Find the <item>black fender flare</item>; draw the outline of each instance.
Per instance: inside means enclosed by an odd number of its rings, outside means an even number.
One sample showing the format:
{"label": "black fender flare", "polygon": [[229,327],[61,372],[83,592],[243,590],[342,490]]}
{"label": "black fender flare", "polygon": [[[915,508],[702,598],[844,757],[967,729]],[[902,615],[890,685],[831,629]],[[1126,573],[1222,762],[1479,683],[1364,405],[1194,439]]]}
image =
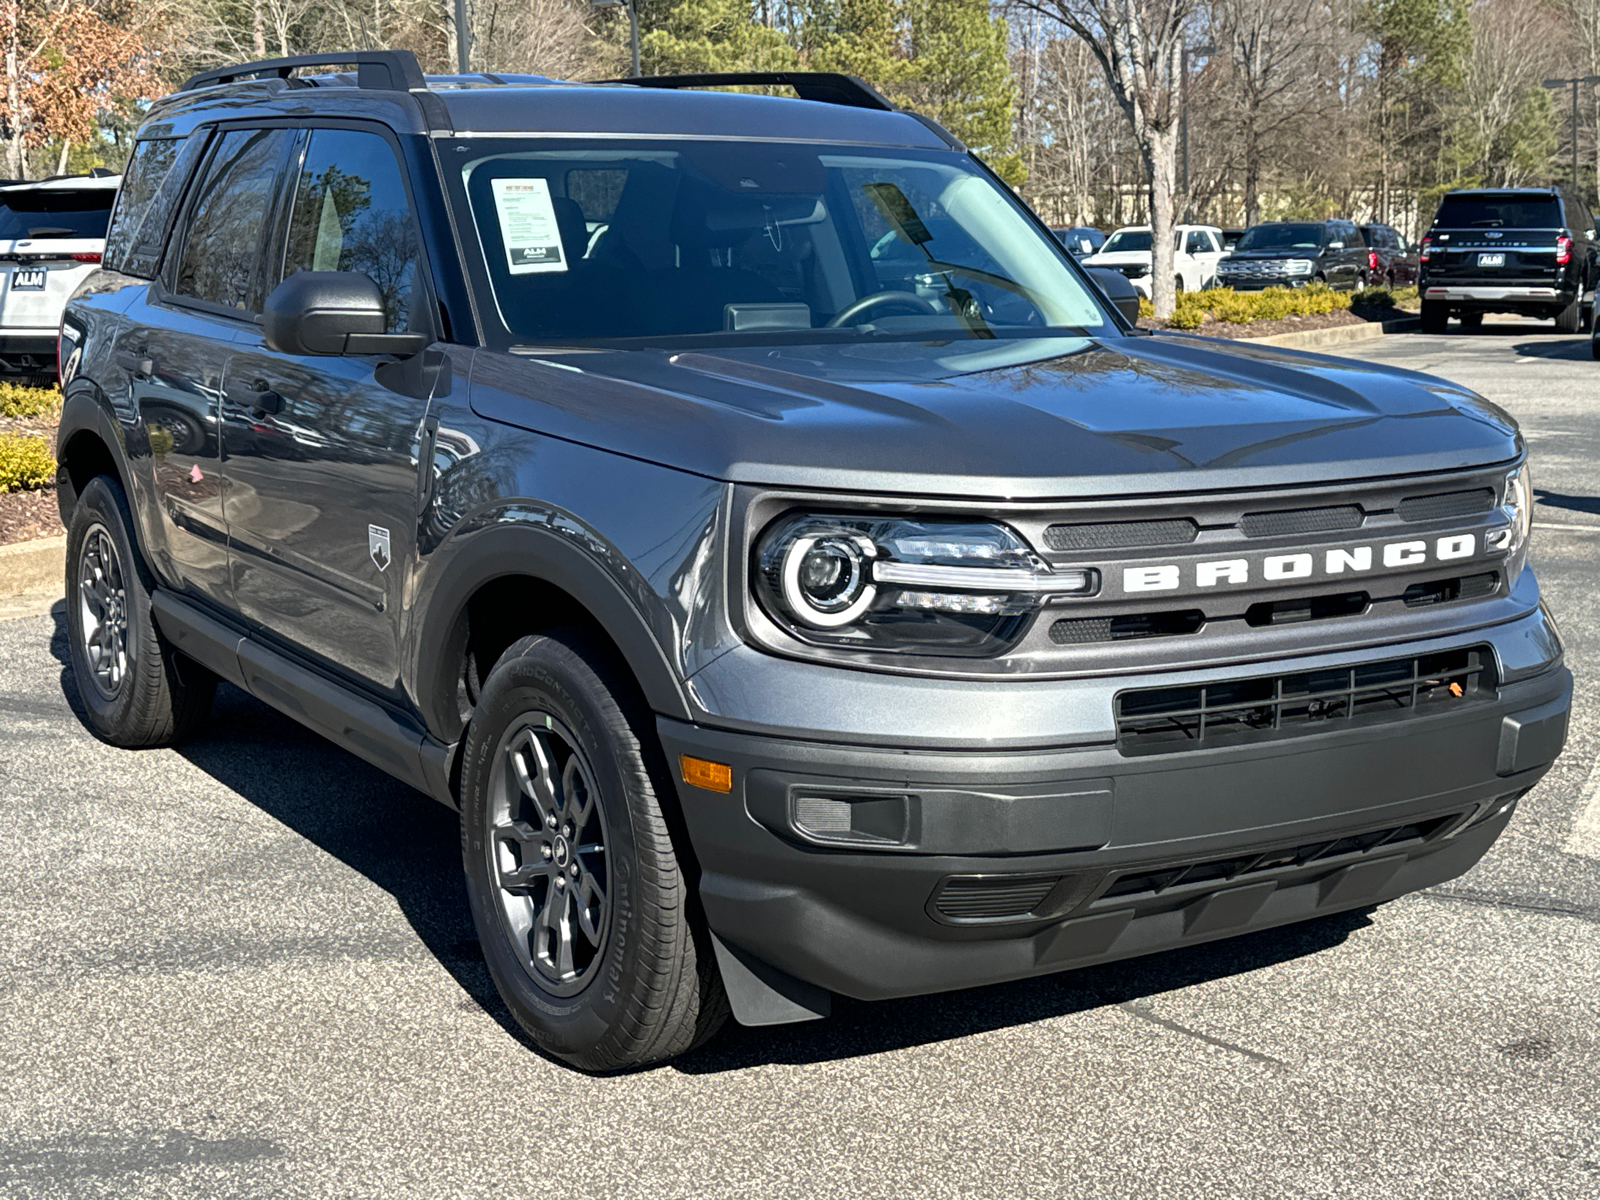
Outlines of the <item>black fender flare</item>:
{"label": "black fender flare", "polygon": [[584,608],[618,648],[653,711],[683,720],[692,720],[684,685],[635,602],[611,572],[564,535],[545,527],[520,523],[491,526],[459,535],[442,544],[425,565],[420,590],[434,589],[412,630],[416,648],[416,704],[431,733],[449,743],[459,736],[460,716],[456,708],[457,670],[466,646],[466,613],[468,601],[481,587],[501,578],[520,577],[558,587]]}
{"label": "black fender flare", "polygon": [[108,404],[99,388],[91,382],[80,378],[69,383],[64,399],[56,438],[58,503],[63,524],[69,524],[77,496],[71,477],[72,464],[66,454],[67,448],[79,434],[90,433],[105,446],[124,490],[135,513],[134,537],[148,564],[150,557],[142,522],[139,518],[141,493],[128,457],[124,431],[109,410]]}

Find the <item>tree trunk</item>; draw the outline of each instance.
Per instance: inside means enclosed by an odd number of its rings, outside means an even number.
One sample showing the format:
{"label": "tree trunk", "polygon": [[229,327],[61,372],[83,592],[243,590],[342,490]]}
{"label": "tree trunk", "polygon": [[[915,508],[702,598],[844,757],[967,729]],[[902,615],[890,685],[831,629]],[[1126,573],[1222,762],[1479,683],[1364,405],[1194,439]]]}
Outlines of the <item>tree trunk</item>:
{"label": "tree trunk", "polygon": [[27,120],[20,89],[19,28],[20,11],[14,2],[7,6],[8,25],[6,51],[6,76],[9,137],[6,156],[8,174],[15,179],[24,178],[26,173],[24,133]]}
{"label": "tree trunk", "polygon": [[67,173],[69,154],[71,144],[70,140],[63,139],[58,159],[56,170],[56,175],[64,175]]}
{"label": "tree trunk", "polygon": [[252,45],[254,54],[257,60],[266,59],[265,18],[262,0],[253,0],[252,9]]}
{"label": "tree trunk", "polygon": [[1175,257],[1173,239],[1175,213],[1177,132],[1174,127],[1160,129],[1147,127],[1141,138],[1141,152],[1150,182],[1152,240],[1152,265],[1151,284],[1153,308],[1156,318],[1169,318],[1175,310]]}

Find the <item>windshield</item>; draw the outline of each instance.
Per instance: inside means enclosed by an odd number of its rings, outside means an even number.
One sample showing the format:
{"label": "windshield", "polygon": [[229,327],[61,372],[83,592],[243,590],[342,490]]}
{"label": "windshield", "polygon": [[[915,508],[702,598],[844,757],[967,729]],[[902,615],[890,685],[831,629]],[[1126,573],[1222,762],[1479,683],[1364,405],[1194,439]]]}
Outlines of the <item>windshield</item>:
{"label": "windshield", "polygon": [[1315,250],[1321,247],[1324,226],[1318,224],[1268,224],[1250,227],[1234,246],[1237,251]]}
{"label": "windshield", "polygon": [[1447,196],[1443,199],[1433,223],[1437,226],[1453,228],[1494,227],[1555,229],[1563,225],[1558,203],[1554,196],[1544,197]]}
{"label": "windshield", "polygon": [[104,187],[83,190],[35,189],[0,194],[0,240],[59,238],[101,239],[105,237],[112,204],[116,193],[114,188]]}
{"label": "windshield", "polygon": [[1152,235],[1150,230],[1123,230],[1113,234],[1106,240],[1101,249],[1102,253],[1149,251],[1152,249]]}
{"label": "windshield", "polygon": [[472,213],[496,309],[515,342],[540,344],[710,337],[738,342],[787,342],[874,336],[1010,337],[1106,327],[1107,319],[1054,240],[1030,222],[1015,201],[963,157],[951,154],[776,143],[615,141],[545,143],[509,138],[463,140],[450,147]]}

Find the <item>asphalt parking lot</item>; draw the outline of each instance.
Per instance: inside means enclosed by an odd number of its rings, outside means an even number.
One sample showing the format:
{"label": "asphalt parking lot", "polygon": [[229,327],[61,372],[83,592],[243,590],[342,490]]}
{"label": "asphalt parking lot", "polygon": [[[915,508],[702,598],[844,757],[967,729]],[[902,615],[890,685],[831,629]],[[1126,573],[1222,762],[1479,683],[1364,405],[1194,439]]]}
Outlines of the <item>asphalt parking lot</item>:
{"label": "asphalt parking lot", "polygon": [[1500,324],[1473,336],[1398,336],[1348,347],[1350,356],[1435,372],[1476,388],[1517,416],[1530,439],[1538,501],[1534,556],[1578,681],[1569,749],[1486,860],[1464,878],[1372,911],[1077,974],[913,1001],[837,1005],[831,1021],[769,1030],[731,1029],[705,1049],[669,1067],[614,1078],[586,1078],[538,1055],[514,1034],[489,982],[466,913],[453,815],[230,688],[220,693],[211,734],[176,751],[120,752],[94,741],[74,714],[60,608],[0,626],[0,1197],[762,1197],[1567,1197],[1600,1196],[1600,528],[1600,370],[1583,339],[1554,337],[1547,324]]}

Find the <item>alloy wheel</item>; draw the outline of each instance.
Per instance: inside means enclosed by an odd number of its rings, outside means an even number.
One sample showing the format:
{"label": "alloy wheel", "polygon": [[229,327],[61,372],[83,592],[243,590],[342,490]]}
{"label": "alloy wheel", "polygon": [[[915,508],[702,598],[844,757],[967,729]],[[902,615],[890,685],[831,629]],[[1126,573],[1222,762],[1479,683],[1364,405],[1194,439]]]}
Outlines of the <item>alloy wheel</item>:
{"label": "alloy wheel", "polygon": [[561,996],[580,992],[600,966],[610,921],[604,811],[591,767],[571,731],[551,714],[536,711],[522,716],[504,735],[497,750],[489,805],[488,869],[498,893],[500,919],[521,964],[545,990]]}
{"label": "alloy wheel", "polygon": [[87,531],[80,550],[78,577],[78,600],[84,652],[94,686],[108,700],[115,699],[122,689],[129,668],[127,598],[122,566],[114,542],[105,526],[97,521]]}

